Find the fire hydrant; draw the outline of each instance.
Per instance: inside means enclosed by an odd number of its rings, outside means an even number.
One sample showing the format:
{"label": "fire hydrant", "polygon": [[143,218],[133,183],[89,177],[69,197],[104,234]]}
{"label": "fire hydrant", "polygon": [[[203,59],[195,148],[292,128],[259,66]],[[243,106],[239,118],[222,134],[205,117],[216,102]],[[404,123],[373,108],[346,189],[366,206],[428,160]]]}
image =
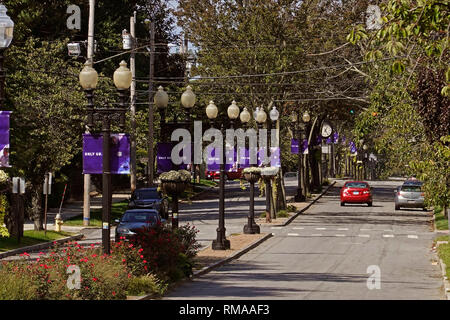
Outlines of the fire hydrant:
{"label": "fire hydrant", "polygon": [[55,231],[57,232],[61,232],[61,225],[64,223],[62,219],[60,214],[58,213],[55,218]]}

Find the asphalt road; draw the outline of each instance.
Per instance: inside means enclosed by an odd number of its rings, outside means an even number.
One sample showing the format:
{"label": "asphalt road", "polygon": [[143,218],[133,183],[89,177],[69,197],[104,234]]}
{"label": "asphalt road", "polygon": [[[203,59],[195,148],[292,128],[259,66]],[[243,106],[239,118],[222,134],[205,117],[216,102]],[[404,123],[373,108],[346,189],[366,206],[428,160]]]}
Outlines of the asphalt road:
{"label": "asphalt road", "polygon": [[[166,299],[341,299],[444,299],[442,276],[438,265],[432,263],[436,256],[431,251],[432,240],[436,235],[430,226],[431,214],[417,209],[394,211],[393,190],[398,183],[394,182],[374,182],[374,195],[373,208],[366,205],[350,205],[339,207],[339,183],[315,204],[286,227],[276,229],[268,227],[263,231],[275,233],[273,237],[240,258],[201,277],[183,284],[167,295]],[[369,289],[368,283],[377,284],[373,273],[367,271],[370,266],[379,272],[380,288]]]}
{"label": "asphalt road", "polygon": [[[218,224],[219,210],[218,188],[205,192],[201,198],[196,200],[191,203],[181,203],[179,206],[179,224],[194,224],[199,231],[197,238],[202,247],[209,246],[216,237]],[[243,232],[243,228],[246,223],[249,209],[249,183],[246,184],[247,189],[243,190],[238,181],[227,181],[225,195],[225,219],[226,237],[234,233],[239,233]],[[265,211],[266,204],[265,197],[259,197],[259,190],[255,185],[255,217],[259,217],[261,213]],[[285,188],[287,196],[294,196],[297,186],[297,182],[295,178],[287,178],[285,181]]]}

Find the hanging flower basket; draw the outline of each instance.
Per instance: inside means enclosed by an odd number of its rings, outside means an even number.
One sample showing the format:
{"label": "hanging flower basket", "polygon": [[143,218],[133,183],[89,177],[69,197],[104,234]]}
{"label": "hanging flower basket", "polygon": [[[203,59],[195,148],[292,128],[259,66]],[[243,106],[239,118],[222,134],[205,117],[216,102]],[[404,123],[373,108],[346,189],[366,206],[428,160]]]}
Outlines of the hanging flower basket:
{"label": "hanging flower basket", "polygon": [[278,174],[279,168],[275,167],[265,167],[261,169],[261,175],[263,179],[268,180],[272,179],[273,178]]}
{"label": "hanging flower basket", "polygon": [[261,175],[261,169],[256,167],[251,167],[243,170],[243,176],[245,179],[246,180],[251,183],[255,183],[260,179]]}
{"label": "hanging flower basket", "polygon": [[185,170],[181,170],[177,171],[173,170],[168,172],[163,173],[159,176],[161,183],[161,188],[165,193],[170,194],[181,194],[187,187],[191,179],[191,174]]}

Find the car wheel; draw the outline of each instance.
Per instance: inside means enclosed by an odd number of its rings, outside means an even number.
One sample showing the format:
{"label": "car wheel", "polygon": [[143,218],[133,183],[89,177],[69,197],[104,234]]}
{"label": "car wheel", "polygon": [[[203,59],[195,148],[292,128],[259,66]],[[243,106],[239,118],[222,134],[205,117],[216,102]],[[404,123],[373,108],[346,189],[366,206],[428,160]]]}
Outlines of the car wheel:
{"label": "car wheel", "polygon": [[372,202],[369,202],[367,203],[369,207],[372,207]]}
{"label": "car wheel", "polygon": [[341,204],[341,206],[345,206],[345,202],[341,202],[340,206]]}
{"label": "car wheel", "polygon": [[400,210],[400,206],[395,205],[395,210]]}

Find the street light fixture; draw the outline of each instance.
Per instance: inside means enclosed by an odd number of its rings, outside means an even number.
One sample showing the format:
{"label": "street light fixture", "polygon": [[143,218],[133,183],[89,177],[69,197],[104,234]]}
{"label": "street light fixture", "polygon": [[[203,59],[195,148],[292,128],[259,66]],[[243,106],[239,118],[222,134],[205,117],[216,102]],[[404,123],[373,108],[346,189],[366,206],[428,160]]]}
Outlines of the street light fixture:
{"label": "street light fixture", "polygon": [[305,111],[302,117],[302,119],[304,123],[308,123],[310,120],[310,116],[308,112],[309,111]]}
{"label": "street light fixture", "polygon": [[246,107],[245,106],[242,112],[241,111],[240,118],[241,122],[245,125],[250,121],[251,117],[251,116]]}
{"label": "street light fixture", "polygon": [[128,97],[128,91],[131,85],[132,79],[132,73],[127,67],[127,63],[122,61],[119,68],[114,72],[113,79],[120,96],[119,108],[100,108],[94,109],[93,96],[93,91],[96,89],[98,81],[98,75],[91,63],[87,62],[84,67],[79,76],[80,84],[85,91],[88,102],[87,110],[88,116],[88,127],[94,126],[94,120],[101,120],[102,124],[103,145],[102,148],[103,161],[102,186],[102,238],[103,252],[110,255],[110,224],[112,196],[110,158],[110,147],[111,125],[111,120],[119,119],[119,126],[122,130],[125,125],[126,102]]}
{"label": "street light fixture", "polygon": [[3,105],[5,97],[4,91],[5,85],[4,57],[4,51],[8,48],[11,43],[13,39],[14,22],[11,19],[6,13],[7,11],[6,7],[2,4],[0,4],[0,111],[3,110]]}
{"label": "street light fixture", "polygon": [[[219,218],[217,232],[217,238],[213,240],[212,247],[213,250],[225,250],[230,249],[230,241],[226,239],[225,216],[225,160],[226,158],[224,132],[224,123],[221,124],[222,142],[221,148],[222,150],[221,154],[220,169],[219,196]],[[211,100],[205,110],[207,116],[211,123],[211,127],[214,127],[214,122],[217,117],[218,113],[218,107]],[[232,104],[229,108],[228,114],[235,117],[235,110],[233,104],[235,105],[234,100]],[[239,108],[238,113],[239,115]]]}

